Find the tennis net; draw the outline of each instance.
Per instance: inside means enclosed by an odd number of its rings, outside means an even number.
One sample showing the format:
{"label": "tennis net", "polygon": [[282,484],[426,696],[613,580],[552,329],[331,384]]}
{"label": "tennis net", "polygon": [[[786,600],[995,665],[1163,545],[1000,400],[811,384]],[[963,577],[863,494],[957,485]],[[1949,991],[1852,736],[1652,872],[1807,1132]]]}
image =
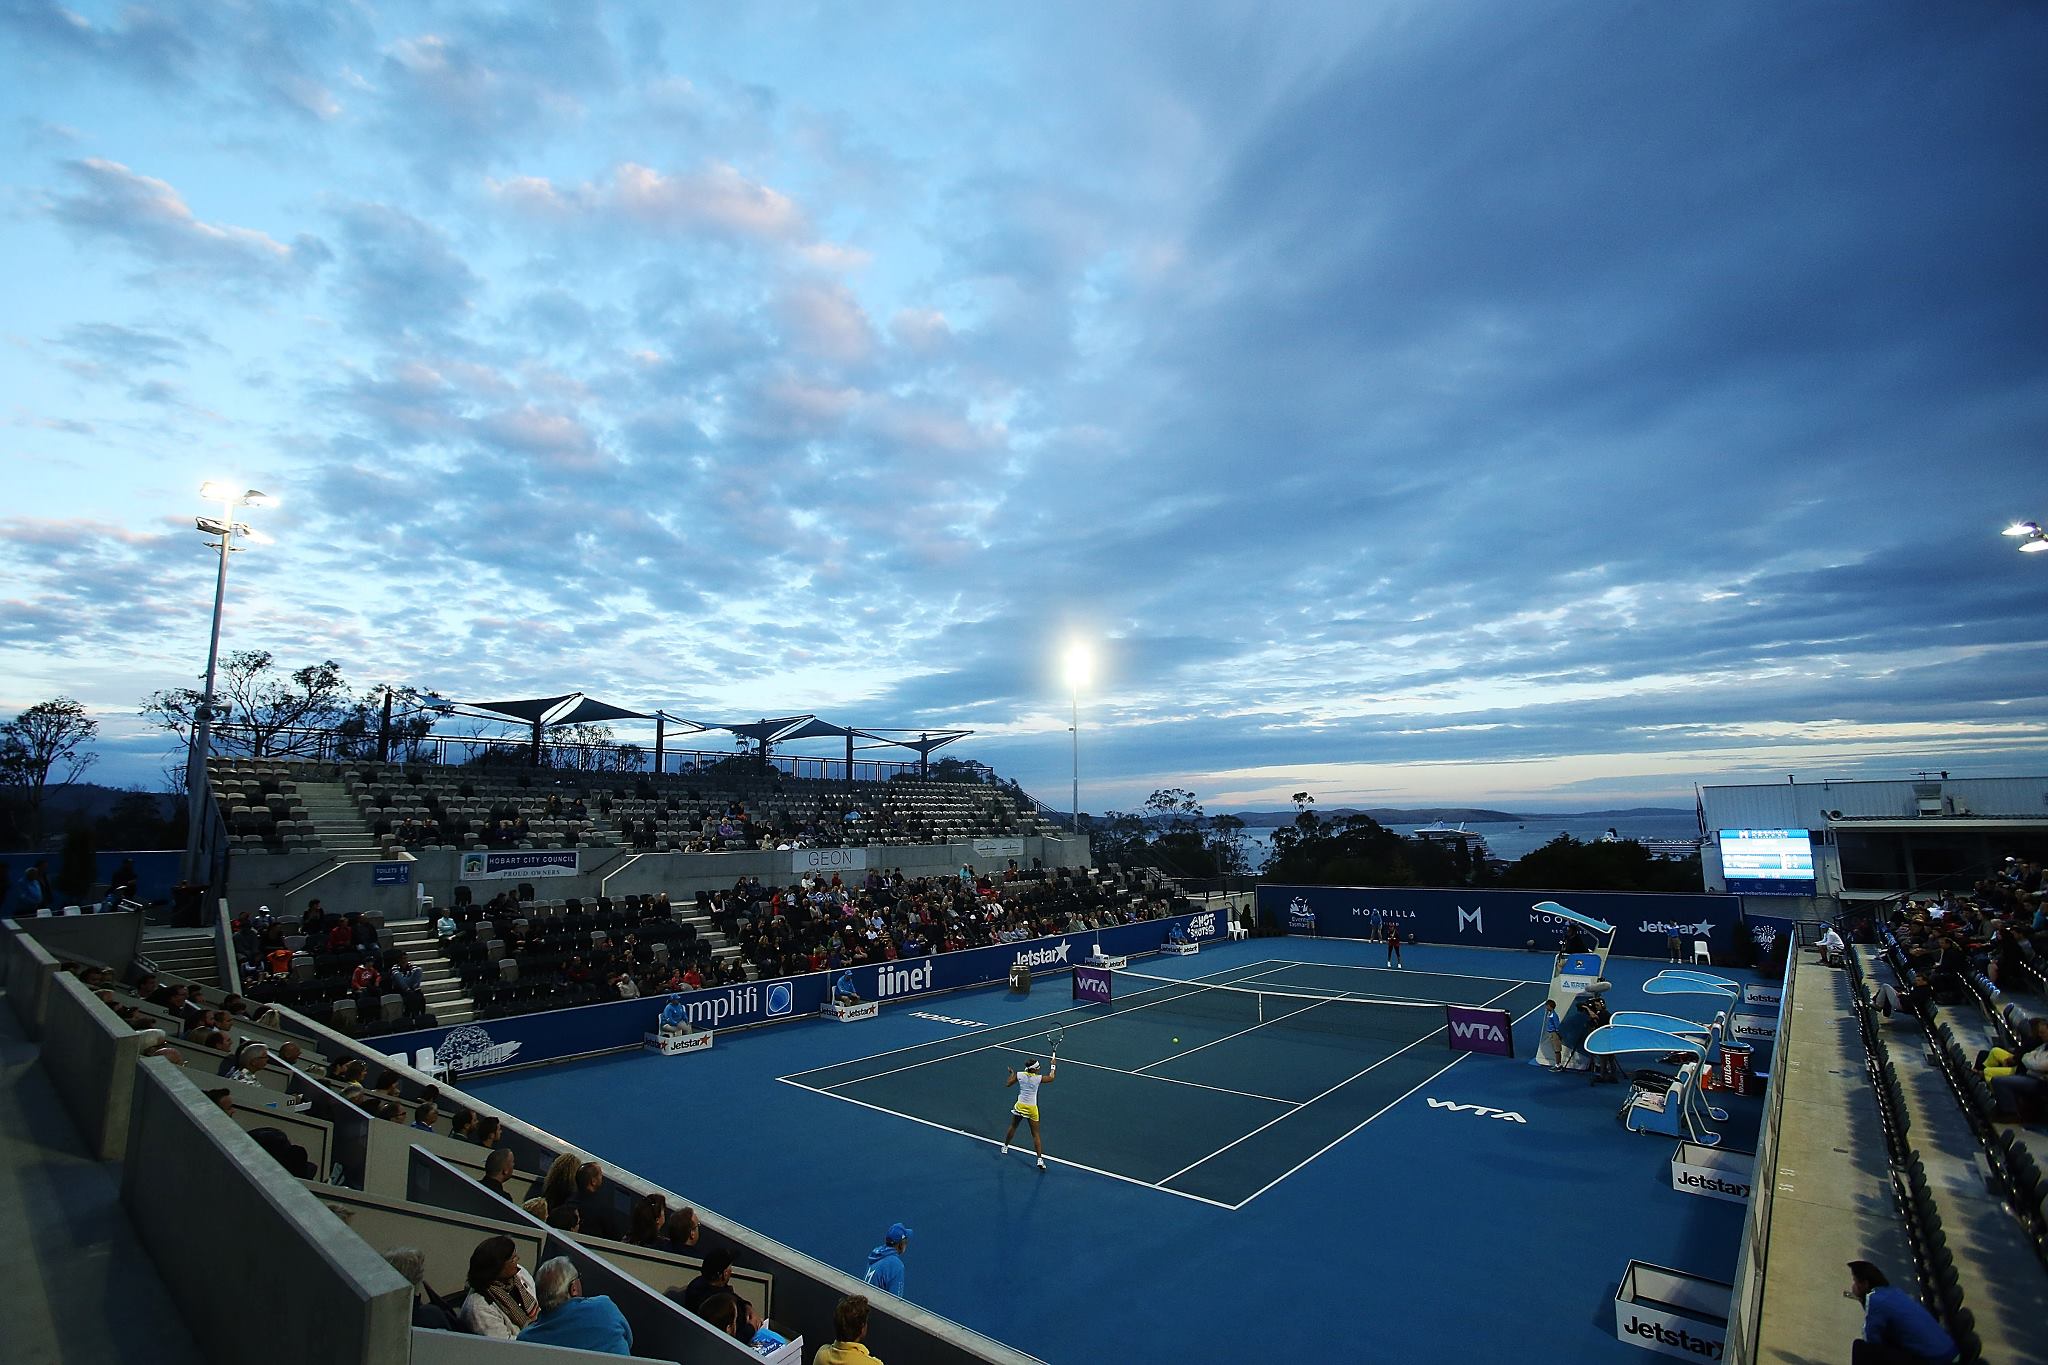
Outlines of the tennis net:
{"label": "tennis net", "polygon": [[1446,1002],[1383,999],[1347,994],[1330,995],[1171,979],[1123,970],[1110,972],[1112,987],[1107,1007],[1113,1013],[1155,1013],[1247,1029],[1260,1026],[1403,1044],[1414,1042],[1446,1027]]}

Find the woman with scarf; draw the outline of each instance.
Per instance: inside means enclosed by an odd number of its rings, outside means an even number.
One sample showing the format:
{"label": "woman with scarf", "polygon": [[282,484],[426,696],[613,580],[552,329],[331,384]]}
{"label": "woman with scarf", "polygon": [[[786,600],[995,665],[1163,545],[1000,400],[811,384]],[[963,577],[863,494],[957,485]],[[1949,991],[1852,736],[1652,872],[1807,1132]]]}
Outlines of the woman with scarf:
{"label": "woman with scarf", "polygon": [[466,1329],[475,1334],[504,1340],[512,1340],[538,1316],[538,1303],[533,1280],[519,1261],[516,1245],[509,1237],[494,1236],[479,1243],[471,1255],[467,1276],[468,1291],[457,1314]]}

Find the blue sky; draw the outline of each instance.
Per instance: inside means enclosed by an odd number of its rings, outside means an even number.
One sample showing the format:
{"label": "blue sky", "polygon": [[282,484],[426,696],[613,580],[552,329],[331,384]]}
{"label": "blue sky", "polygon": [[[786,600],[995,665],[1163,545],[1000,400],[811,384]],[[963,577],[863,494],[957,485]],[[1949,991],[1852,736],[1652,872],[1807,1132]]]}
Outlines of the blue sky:
{"label": "blue sky", "polygon": [[234,570],[224,643],[472,699],[571,691],[712,720],[813,711],[847,724],[974,727],[964,748],[1063,805],[1069,762],[1060,645],[1078,634],[1101,652],[1082,718],[1084,806],[1127,807],[1169,783],[1219,806],[1463,801],[1550,808],[1688,801],[1694,781],[2048,771],[2048,556],[2016,556],[2001,526],[2048,515],[2048,11],[2036,6],[1517,4],[864,6],[0,3],[0,242],[10,277],[0,324],[0,709],[70,692],[103,719],[103,778],[156,782],[162,742],[135,717],[136,700],[203,667],[212,564],[191,523],[203,479],[229,477],[283,498]]}

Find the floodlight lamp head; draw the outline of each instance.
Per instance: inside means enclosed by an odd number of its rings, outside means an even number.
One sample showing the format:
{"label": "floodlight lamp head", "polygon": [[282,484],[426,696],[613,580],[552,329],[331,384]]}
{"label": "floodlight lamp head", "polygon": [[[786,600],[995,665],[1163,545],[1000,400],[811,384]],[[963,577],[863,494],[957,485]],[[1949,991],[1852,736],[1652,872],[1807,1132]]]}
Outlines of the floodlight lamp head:
{"label": "floodlight lamp head", "polygon": [[201,496],[211,502],[232,503],[239,497],[232,485],[220,480],[207,480],[200,489]]}
{"label": "floodlight lamp head", "polygon": [[243,493],[240,500],[243,504],[251,507],[274,508],[280,505],[280,501],[276,496],[265,493],[259,490],[251,489]]}
{"label": "floodlight lamp head", "polygon": [[2043,534],[2042,529],[2035,521],[2016,521],[2003,530],[2002,535],[2009,537],[2033,536],[2037,537]]}
{"label": "floodlight lamp head", "polygon": [[1074,641],[1067,646],[1063,659],[1063,671],[1065,680],[1071,689],[1077,691],[1088,684],[1091,679],[1093,668],[1092,652],[1084,642]]}
{"label": "floodlight lamp head", "polygon": [[2048,535],[2043,535],[2028,541],[2019,546],[2020,551],[2024,553],[2036,553],[2048,551]]}
{"label": "floodlight lamp head", "polygon": [[231,528],[228,523],[217,518],[207,517],[196,517],[195,522],[196,529],[208,535],[226,535]]}

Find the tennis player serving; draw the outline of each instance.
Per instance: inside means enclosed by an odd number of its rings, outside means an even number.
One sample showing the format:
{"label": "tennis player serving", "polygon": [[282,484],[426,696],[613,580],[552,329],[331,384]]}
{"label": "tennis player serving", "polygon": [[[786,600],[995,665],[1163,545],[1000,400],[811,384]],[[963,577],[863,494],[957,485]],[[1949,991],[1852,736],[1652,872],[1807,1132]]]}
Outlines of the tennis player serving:
{"label": "tennis player serving", "polygon": [[1011,1112],[1012,1116],[999,1155],[1008,1154],[1020,1119],[1028,1121],[1039,1170],[1046,1171],[1040,1127],[1038,1096],[1039,1087],[1056,1079],[1057,1053],[1055,1044],[1049,1069],[1041,1076],[1037,1058],[1027,1059],[1024,1069],[1008,1071],[1005,1087],[1016,1086],[1019,1093]]}

